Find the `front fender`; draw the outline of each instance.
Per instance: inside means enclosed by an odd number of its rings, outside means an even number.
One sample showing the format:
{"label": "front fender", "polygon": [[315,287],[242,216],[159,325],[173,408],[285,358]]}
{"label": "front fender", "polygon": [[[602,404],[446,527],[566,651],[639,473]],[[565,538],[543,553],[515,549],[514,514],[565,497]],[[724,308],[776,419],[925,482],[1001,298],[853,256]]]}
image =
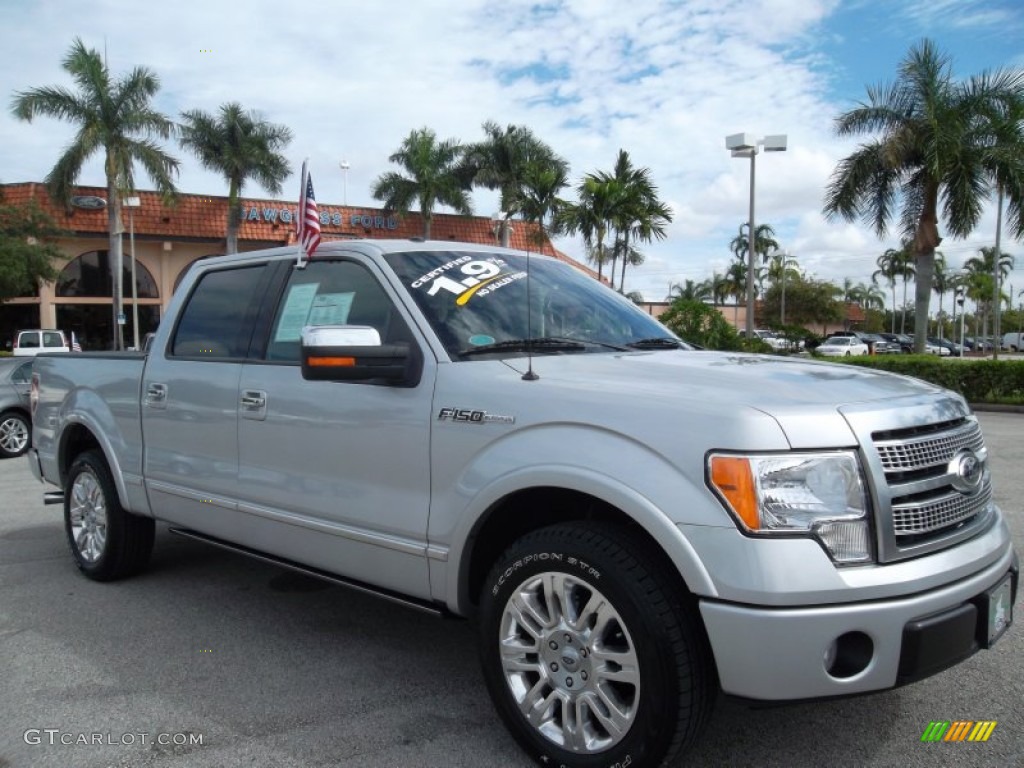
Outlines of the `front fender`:
{"label": "front fender", "polygon": [[[431,547],[448,551],[443,581],[445,594],[434,595],[462,615],[470,610],[467,579],[474,535],[505,498],[517,492],[539,487],[554,487],[580,492],[611,505],[633,519],[662,547],[693,593],[715,597],[716,589],[699,557],[676,523],[733,528],[731,520],[700,478],[688,477],[664,457],[627,435],[576,424],[551,424],[518,430],[500,437],[469,456],[459,472],[446,477],[437,471],[430,520]],[[569,445],[577,455],[570,460],[565,456]],[[445,465],[450,466],[451,452],[447,453]]]}

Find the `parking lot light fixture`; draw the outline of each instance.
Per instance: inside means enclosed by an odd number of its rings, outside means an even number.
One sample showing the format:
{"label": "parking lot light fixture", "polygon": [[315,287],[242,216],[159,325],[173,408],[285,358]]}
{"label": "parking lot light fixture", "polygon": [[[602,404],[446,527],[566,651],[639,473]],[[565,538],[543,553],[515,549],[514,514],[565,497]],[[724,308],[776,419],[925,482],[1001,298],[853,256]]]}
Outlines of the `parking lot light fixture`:
{"label": "parking lot light fixture", "polygon": [[747,283],[746,288],[746,316],[745,327],[748,338],[752,336],[754,325],[754,294],[755,246],[756,242],[755,229],[755,198],[756,156],[762,146],[766,152],[781,152],[787,150],[787,134],[776,134],[758,138],[748,133],[739,133],[726,136],[726,148],[731,151],[733,157],[749,158],[750,162]]}

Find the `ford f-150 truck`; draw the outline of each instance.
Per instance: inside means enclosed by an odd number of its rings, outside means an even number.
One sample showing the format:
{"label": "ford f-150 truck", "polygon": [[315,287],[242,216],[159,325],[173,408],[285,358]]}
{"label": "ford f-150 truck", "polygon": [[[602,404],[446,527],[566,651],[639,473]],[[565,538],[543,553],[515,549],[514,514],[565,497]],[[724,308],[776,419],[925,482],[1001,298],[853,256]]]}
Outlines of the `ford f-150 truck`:
{"label": "ford f-150 truck", "polygon": [[977,421],[961,396],[917,380],[828,363],[695,350],[617,293],[563,262],[505,249],[450,243],[375,240],[324,243],[308,263],[286,248],[201,260],[185,275],[147,353],[39,356],[33,371],[31,467],[64,510],[67,538],[78,569],[97,582],[129,576],[147,565],[158,520],[173,532],[266,559],[441,614],[471,617],[478,623],[483,674],[497,711],[525,750],[546,766],[655,766],[670,761],[697,738],[720,691],[746,700],[777,701],[842,696],[887,689],[931,675],[994,643],[1011,623],[1020,569],[1004,516],[993,502],[985,442]]}

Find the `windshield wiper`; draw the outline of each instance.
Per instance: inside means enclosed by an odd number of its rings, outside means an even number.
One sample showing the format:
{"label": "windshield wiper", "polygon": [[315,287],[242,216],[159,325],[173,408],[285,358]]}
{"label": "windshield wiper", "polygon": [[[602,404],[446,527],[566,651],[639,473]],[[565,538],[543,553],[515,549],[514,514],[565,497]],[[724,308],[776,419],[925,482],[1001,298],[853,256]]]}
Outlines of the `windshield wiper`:
{"label": "windshield wiper", "polygon": [[634,349],[677,349],[683,346],[679,340],[668,337],[656,337],[652,338],[643,339],[632,342],[629,342],[627,346]]}
{"label": "windshield wiper", "polygon": [[544,337],[531,339],[511,339],[461,350],[459,354],[466,356],[493,352],[516,351],[558,352],[563,351],[577,351],[585,349],[586,343],[578,340],[554,337]]}

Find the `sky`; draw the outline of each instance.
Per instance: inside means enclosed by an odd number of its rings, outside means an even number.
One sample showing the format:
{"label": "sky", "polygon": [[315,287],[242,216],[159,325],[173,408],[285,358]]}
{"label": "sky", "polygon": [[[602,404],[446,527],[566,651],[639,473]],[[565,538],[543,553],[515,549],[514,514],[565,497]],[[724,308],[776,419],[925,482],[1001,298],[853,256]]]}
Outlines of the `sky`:
{"label": "sky", "polygon": [[[12,117],[9,106],[17,90],[73,83],[60,66],[75,36],[106,55],[112,74],[145,65],[161,78],[154,106],[173,118],[192,108],[211,112],[233,100],[294,132],[286,153],[295,173],[285,184],[284,199],[298,199],[300,164],[307,157],[320,203],[380,207],[368,192],[376,176],[397,168],[387,161],[411,130],[428,127],[441,139],[479,141],[485,120],[528,127],[571,164],[569,198],[585,173],[612,169],[619,149],[626,149],[636,167],[645,167],[674,216],[664,241],[642,246],[646,264],[627,270],[626,287],[655,302],[665,297],[672,283],[705,279],[733,259],[728,245],[748,216],[750,162],[731,157],[724,144],[729,133],[787,134],[787,152],[758,154],[756,165],[756,223],[771,223],[781,246],[811,277],[869,282],[879,254],[898,243],[898,231],[881,240],[865,224],[826,220],[821,212],[824,189],[839,160],[855,148],[857,141],[835,137],[834,118],[866,98],[866,86],[892,82],[908,49],[927,36],[951,57],[954,76],[965,77],[996,68],[1024,68],[1024,5],[1018,0],[698,0],[408,0],[386,4],[350,0],[138,3],[125,0],[0,0],[0,46],[7,62],[0,72],[0,182],[42,181],[74,134],[72,125],[45,117],[26,124]],[[182,161],[177,187],[188,194],[226,194],[225,181],[177,146],[166,147]],[[990,204],[971,239],[945,241],[940,249],[954,270],[995,238],[995,205]],[[1024,246],[1003,236],[1003,249],[1018,258],[1008,282],[1024,291]],[[480,190],[473,195],[474,213],[488,217],[498,209],[495,194]],[[85,165],[79,183],[103,186],[102,159],[98,155]],[[586,257],[580,238],[557,238],[555,245],[578,260]],[[252,183],[243,194],[265,198],[264,190]],[[151,188],[140,170],[139,188]]]}

